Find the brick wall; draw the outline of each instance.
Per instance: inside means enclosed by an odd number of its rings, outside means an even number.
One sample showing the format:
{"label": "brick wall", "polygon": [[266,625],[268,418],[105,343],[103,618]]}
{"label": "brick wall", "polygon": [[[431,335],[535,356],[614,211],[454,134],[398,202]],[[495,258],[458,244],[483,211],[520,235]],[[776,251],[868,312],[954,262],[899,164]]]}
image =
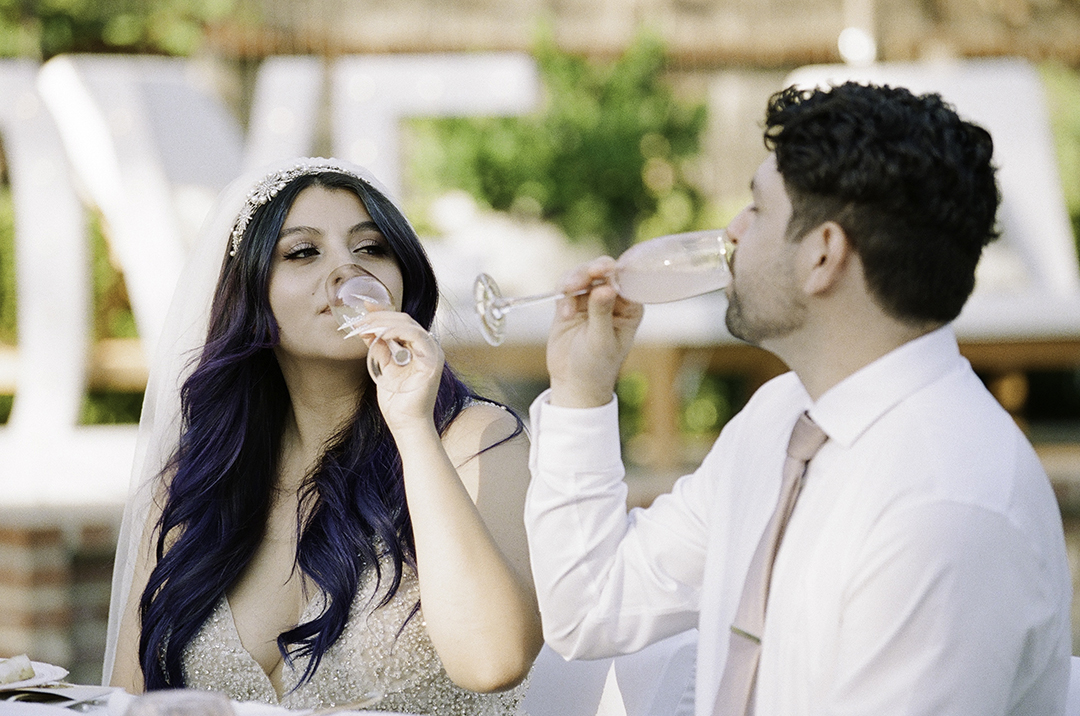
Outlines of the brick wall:
{"label": "brick wall", "polygon": [[73,524],[69,518],[20,524],[18,520],[0,520],[0,657],[26,653],[31,659],[59,665],[69,669],[69,680],[81,683],[100,683],[109,603],[112,566],[116,539],[116,522],[110,519]]}

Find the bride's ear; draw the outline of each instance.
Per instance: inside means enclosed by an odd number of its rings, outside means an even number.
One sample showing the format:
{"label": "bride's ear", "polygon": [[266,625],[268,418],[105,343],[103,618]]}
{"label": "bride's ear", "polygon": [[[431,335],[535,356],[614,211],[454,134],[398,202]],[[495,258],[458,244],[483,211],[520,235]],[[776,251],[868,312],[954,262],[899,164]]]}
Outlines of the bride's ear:
{"label": "bride's ear", "polygon": [[807,233],[801,240],[800,252],[801,266],[805,274],[804,290],[807,294],[816,295],[826,293],[833,289],[842,278],[850,264],[854,252],[844,229],[835,221],[826,221]]}

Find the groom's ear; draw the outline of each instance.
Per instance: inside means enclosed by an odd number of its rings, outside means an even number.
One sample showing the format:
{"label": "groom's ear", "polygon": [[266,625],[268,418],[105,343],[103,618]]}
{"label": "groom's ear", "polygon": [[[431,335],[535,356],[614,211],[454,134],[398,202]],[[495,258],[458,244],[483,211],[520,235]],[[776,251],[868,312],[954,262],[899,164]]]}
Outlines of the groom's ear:
{"label": "groom's ear", "polygon": [[799,260],[799,270],[805,277],[803,281],[803,290],[810,295],[820,295],[830,292],[843,278],[851,265],[854,252],[844,229],[834,221],[826,221],[804,235],[800,241]]}

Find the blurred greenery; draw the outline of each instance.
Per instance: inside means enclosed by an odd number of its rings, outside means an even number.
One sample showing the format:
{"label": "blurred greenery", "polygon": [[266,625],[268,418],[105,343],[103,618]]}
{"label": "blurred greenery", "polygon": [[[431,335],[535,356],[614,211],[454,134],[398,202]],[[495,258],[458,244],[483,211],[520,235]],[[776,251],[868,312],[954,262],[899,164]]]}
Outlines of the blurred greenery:
{"label": "blurred greenery", "polygon": [[1051,126],[1056,146],[1059,172],[1063,194],[1072,222],[1075,237],[1080,242],[1080,72],[1057,62],[1044,62],[1039,66],[1046,93]]}
{"label": "blurred greenery", "polygon": [[[744,379],[738,376],[723,375],[705,371],[689,363],[684,365],[678,389],[680,401],[679,425],[683,436],[689,445],[702,441],[710,443],[726,423],[742,406],[746,399]],[[646,421],[645,406],[649,386],[647,375],[639,370],[621,374],[616,387],[619,404],[619,417],[620,439],[624,445],[631,446],[636,437],[648,432]],[[655,459],[655,455],[640,455],[631,447],[624,452],[625,458],[633,462],[639,457]],[[683,455],[690,462],[696,462],[693,456]]]}
{"label": "blurred greenery", "polygon": [[616,393],[619,405],[619,418],[620,438],[624,444],[634,436],[642,432],[646,427],[644,417],[644,408],[648,386],[646,375],[642,371],[623,372],[618,381],[616,387]]}
{"label": "blurred greenery", "polygon": [[[114,338],[137,338],[138,334],[122,275],[111,258],[100,215],[93,213],[90,217],[88,228],[91,247],[91,261],[93,304],[93,335],[95,340]],[[90,390],[84,398],[80,419],[80,424],[100,424],[137,423],[140,417],[143,392],[118,392]]]}
{"label": "blurred greenery", "polygon": [[[107,243],[98,219],[94,216],[89,223],[89,237],[91,244],[91,260],[93,287],[93,335],[95,339],[110,338],[137,338],[134,319],[121,273],[115,267],[110,257]],[[0,344],[17,345],[17,299],[14,242],[14,215],[10,185],[0,182]]]}
{"label": "blurred greenery", "polygon": [[[122,274],[113,266],[99,219],[92,215],[88,228],[91,245],[91,259],[93,286],[93,334],[94,339],[111,338],[136,338],[137,333]],[[14,246],[14,217],[10,184],[0,182],[0,344],[17,345],[17,300]],[[95,424],[137,422],[141,411],[142,393],[90,391],[84,401],[80,423]],[[7,422],[13,402],[12,395],[0,395],[0,424]]]}
{"label": "blurred greenery", "polygon": [[45,59],[64,52],[131,52],[176,55],[188,55],[198,49],[208,24],[226,17],[235,8],[236,0],[0,0],[0,56],[19,56]]}
{"label": "blurred greenery", "polygon": [[143,399],[143,392],[91,391],[85,396],[81,411],[79,422],[84,425],[91,424],[107,424],[138,423]]}
{"label": "blurred greenery", "polygon": [[611,62],[597,62],[560,51],[549,36],[542,37],[534,51],[547,95],[540,111],[521,117],[419,119],[411,121],[408,168],[421,202],[451,188],[463,189],[491,208],[542,218],[558,225],[571,240],[600,240],[610,254],[617,255],[638,239],[697,227],[703,219],[706,199],[686,175],[700,152],[700,137],[706,122],[705,103],[680,101],[664,77],[665,59],[662,44],[650,34],[641,34],[622,56]]}
{"label": "blurred greenery", "polygon": [[0,344],[14,345],[17,341],[16,286],[14,243],[14,211],[10,185],[0,182]]}
{"label": "blurred greenery", "polygon": [[116,338],[136,338],[138,335],[133,314],[122,275],[111,258],[109,247],[101,222],[100,215],[93,213],[88,226],[91,246],[91,261],[93,300],[93,334],[95,339]]}
{"label": "blurred greenery", "polygon": [[681,428],[688,437],[703,437],[718,434],[720,430],[742,405],[737,404],[740,379],[704,372],[687,372],[688,384],[683,386],[684,404],[681,416]]}
{"label": "blurred greenery", "polygon": [[[668,80],[664,47],[655,36],[643,32],[620,57],[608,60],[589,59],[560,51],[548,30],[534,44],[545,92],[541,108],[525,117],[417,119],[408,121],[407,171],[418,206],[451,188],[463,189],[491,208],[552,221],[572,240],[598,240],[615,256],[634,242],[654,235],[716,224],[706,200],[692,180],[706,122],[705,103],[679,96]],[[17,55],[45,59],[61,52],[122,52],[185,55],[197,50],[207,27],[242,9],[238,0],[0,0],[0,56]],[[1039,67],[1046,90],[1064,195],[1076,236],[1080,239],[1080,71],[1060,63],[1043,61]],[[97,216],[90,216],[95,339],[136,337],[137,333],[121,274],[115,269]],[[682,428],[691,436],[717,431],[738,406],[739,386],[723,376],[695,375],[683,389]],[[12,207],[9,187],[0,184],[0,345],[17,343]],[[138,419],[141,394],[90,392],[84,406],[83,422],[120,422]],[[645,390],[644,375],[630,374],[619,383],[624,437],[640,434]],[[1032,410],[1080,393],[1080,371],[1032,378],[1039,385],[1052,385],[1052,389],[1033,389]],[[0,396],[0,423],[7,419],[12,396]],[[1080,416],[1078,398],[1061,417]]]}
{"label": "blurred greenery", "polygon": [[[1048,61],[1040,64],[1039,68],[1046,95],[1051,126],[1055,144],[1062,191],[1073,229],[1074,239],[1080,249],[1080,71],[1055,61]],[[1025,418],[1033,423],[1080,425],[1080,369],[1069,370],[1028,372],[1029,394],[1025,407]],[[1068,432],[1074,439],[1075,429]]]}

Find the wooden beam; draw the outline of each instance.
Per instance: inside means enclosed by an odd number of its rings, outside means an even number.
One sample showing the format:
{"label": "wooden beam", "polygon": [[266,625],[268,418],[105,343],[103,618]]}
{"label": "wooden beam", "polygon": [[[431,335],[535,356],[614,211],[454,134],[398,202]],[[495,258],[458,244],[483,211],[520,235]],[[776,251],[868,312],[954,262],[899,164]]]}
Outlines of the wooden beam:
{"label": "wooden beam", "polygon": [[1002,372],[1041,370],[1067,370],[1080,367],[1080,337],[1069,337],[1052,340],[1025,341],[1021,340],[962,341],[960,345],[961,352],[977,371]]}

